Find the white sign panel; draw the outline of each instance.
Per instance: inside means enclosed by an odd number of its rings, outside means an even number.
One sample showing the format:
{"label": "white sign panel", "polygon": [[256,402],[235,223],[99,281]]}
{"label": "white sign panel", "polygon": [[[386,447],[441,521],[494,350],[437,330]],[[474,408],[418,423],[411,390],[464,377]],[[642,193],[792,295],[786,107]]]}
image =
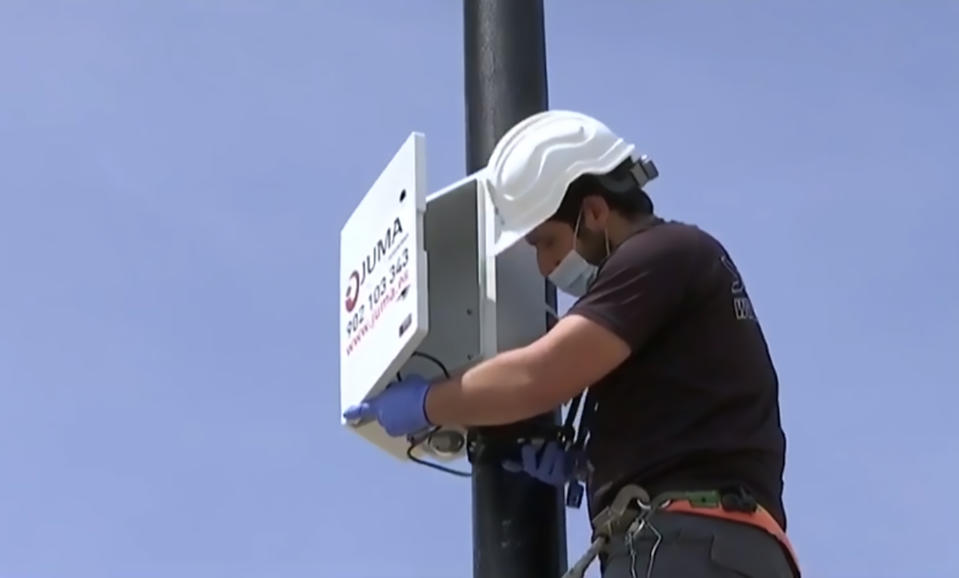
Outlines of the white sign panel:
{"label": "white sign panel", "polygon": [[[341,414],[346,408],[380,392],[391,382],[428,333],[428,275],[423,233],[426,193],[425,136],[414,131],[401,147],[359,204],[340,232],[340,380]],[[375,421],[353,428],[369,440],[397,456],[405,458],[408,442],[402,438],[390,438]]]}

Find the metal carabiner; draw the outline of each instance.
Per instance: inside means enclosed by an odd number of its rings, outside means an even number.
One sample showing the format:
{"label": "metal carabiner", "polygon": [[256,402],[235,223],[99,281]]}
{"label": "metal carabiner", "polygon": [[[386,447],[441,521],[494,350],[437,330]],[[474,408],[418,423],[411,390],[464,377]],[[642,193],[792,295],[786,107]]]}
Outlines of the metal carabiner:
{"label": "metal carabiner", "polygon": [[562,578],[583,578],[586,570],[608,543],[614,531],[614,525],[623,521],[630,507],[634,504],[638,504],[642,513],[648,510],[650,498],[648,492],[636,485],[631,484],[623,487],[617,493],[611,504],[599,512],[592,520],[592,524],[595,529],[593,541],[587,550],[567,572],[563,574]]}
{"label": "metal carabiner", "polygon": [[650,496],[646,490],[634,484],[629,484],[619,490],[611,504],[598,513],[592,522],[597,531],[608,535],[612,530],[612,525],[622,519],[631,505],[637,504],[642,512],[649,509]]}

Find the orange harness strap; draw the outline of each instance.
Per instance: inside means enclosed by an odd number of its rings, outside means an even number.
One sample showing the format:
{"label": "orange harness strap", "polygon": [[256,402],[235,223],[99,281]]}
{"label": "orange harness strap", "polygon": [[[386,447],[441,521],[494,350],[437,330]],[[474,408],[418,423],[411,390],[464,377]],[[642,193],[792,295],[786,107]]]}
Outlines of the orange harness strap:
{"label": "orange harness strap", "polygon": [[800,574],[798,558],[786,534],[768,511],[757,505],[757,510],[751,513],[740,512],[727,510],[719,506],[707,506],[692,503],[688,500],[673,500],[663,507],[664,511],[676,512],[710,516],[748,524],[763,530],[774,536],[787,551],[789,555],[797,577],[799,578]]}

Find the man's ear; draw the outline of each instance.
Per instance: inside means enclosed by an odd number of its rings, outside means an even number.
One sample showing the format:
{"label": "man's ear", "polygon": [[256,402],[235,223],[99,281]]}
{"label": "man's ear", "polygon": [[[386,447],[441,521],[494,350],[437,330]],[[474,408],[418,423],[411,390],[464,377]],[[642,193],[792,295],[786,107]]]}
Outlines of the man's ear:
{"label": "man's ear", "polygon": [[605,228],[609,217],[610,209],[608,204],[602,196],[598,194],[587,195],[583,200],[582,205],[584,224],[589,230],[601,230]]}

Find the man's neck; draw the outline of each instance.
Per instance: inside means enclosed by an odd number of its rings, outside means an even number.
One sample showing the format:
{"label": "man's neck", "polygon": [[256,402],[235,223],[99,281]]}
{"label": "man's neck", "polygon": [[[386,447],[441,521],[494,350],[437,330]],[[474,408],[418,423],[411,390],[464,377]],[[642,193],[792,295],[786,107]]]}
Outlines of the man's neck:
{"label": "man's neck", "polygon": [[652,222],[658,219],[655,215],[651,214],[632,219],[627,219],[617,216],[614,226],[610,227],[609,234],[610,247],[615,250],[627,239],[638,231],[646,227]]}

